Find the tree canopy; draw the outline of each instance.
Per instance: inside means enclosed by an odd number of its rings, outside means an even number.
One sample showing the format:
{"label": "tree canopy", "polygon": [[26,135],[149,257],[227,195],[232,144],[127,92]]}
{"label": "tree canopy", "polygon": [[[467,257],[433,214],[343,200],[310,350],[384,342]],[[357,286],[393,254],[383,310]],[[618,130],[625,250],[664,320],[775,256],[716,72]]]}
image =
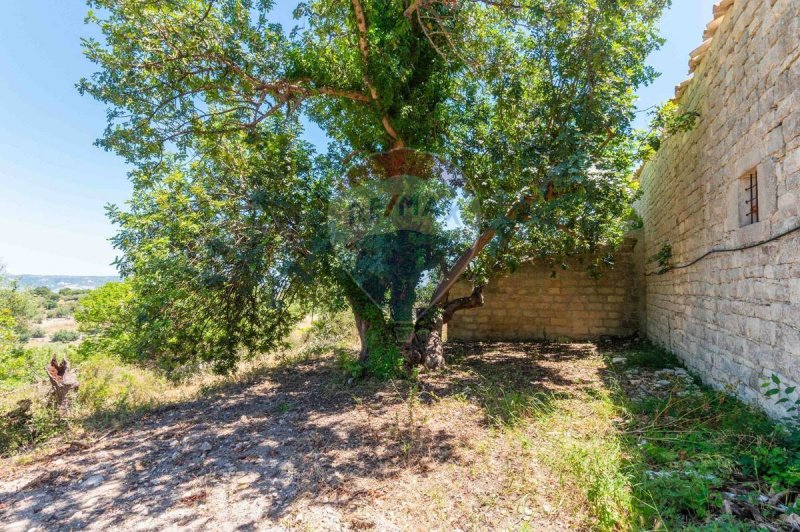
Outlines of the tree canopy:
{"label": "tree canopy", "polygon": [[[120,271],[134,279],[134,322],[141,353],[183,361],[208,360],[225,370],[244,352],[275,347],[302,306],[310,301],[347,302],[353,309],[363,342],[362,359],[366,365],[383,353],[432,366],[440,364],[438,329],[455,311],[481,304],[481,288],[494,276],[532,257],[558,258],[620,242],[637,188],[632,172],[638,153],[632,123],[636,89],[656,75],[645,63],[646,56],[660,44],[654,25],[669,0],[320,0],[296,3],[296,27],[286,29],[273,21],[271,0],[91,0],[89,20],[101,28],[102,40],[85,39],[85,52],[99,70],[78,88],[108,105],[108,128],[99,143],[133,163],[134,196],[128,210],[110,209],[121,229],[115,241],[122,254]],[[390,282],[415,286],[402,306],[416,320],[411,340],[397,337],[390,324],[398,318],[362,289],[331,242],[326,217],[342,190],[355,187],[352,169],[384,161],[386,178],[418,153],[433,154],[457,170],[454,185],[471,238],[451,238],[435,253],[431,238],[402,240],[429,257]],[[399,233],[360,248],[370,262],[401,256]],[[319,154],[301,138],[304,119],[319,125],[331,140],[327,153]],[[450,287],[461,277],[472,281],[476,289],[469,298],[449,300]]]}

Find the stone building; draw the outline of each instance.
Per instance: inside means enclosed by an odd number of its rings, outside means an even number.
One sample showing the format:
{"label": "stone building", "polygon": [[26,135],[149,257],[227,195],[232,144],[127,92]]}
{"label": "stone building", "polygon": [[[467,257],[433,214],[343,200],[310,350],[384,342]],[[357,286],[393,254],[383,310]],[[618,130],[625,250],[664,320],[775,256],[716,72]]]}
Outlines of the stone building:
{"label": "stone building", "polygon": [[[460,314],[448,325],[450,339],[525,339],[565,336],[579,338],[639,331],[676,354],[711,385],[729,390],[777,415],[780,409],[762,394],[760,382],[776,373],[787,386],[800,384],[800,93],[800,0],[723,0],[717,4],[701,45],[690,56],[691,77],[676,88],[676,98],[682,109],[701,113],[695,129],[666,139],[658,153],[641,170],[642,197],[637,206],[645,227],[621,249],[616,270],[596,280],[575,270],[551,280],[547,267],[530,265],[486,290],[486,307]],[[647,259],[666,247],[671,247],[670,270],[663,274]]]}

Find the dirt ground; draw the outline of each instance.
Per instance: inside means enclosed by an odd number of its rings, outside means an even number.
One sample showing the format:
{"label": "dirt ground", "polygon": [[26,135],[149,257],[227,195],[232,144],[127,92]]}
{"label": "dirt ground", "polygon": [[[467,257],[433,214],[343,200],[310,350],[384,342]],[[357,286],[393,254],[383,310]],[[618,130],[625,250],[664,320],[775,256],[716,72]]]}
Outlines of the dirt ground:
{"label": "dirt ground", "polygon": [[45,345],[51,343],[51,337],[53,333],[60,330],[77,331],[77,323],[73,317],[63,317],[61,318],[46,318],[41,321],[43,322],[33,327],[41,329],[44,334],[44,336],[40,338],[30,338],[27,343],[28,347],[39,345]]}
{"label": "dirt ground", "polygon": [[193,530],[365,530],[458,530],[491,529],[571,530],[585,528],[586,516],[562,500],[555,477],[491,423],[493,407],[479,391],[483,386],[499,384],[527,395],[570,394],[579,389],[603,386],[601,376],[605,364],[591,343],[564,346],[495,344],[457,347],[456,360],[444,372],[422,375],[417,383],[350,382],[329,358],[275,370],[258,382],[229,388],[207,397],[154,412],[125,429],[61,447],[56,452],[31,464],[4,468],[0,476],[0,522],[3,530],[85,529],[96,530],[156,530],[182,528]]}

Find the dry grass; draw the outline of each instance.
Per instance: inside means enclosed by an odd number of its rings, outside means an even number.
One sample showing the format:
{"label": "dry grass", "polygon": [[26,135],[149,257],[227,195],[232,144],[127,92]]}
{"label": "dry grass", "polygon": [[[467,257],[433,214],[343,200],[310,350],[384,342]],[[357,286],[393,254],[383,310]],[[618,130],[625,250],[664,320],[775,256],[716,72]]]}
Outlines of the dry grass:
{"label": "dry grass", "polygon": [[[126,529],[139,525],[157,529],[178,526],[192,528],[284,526],[289,529],[526,530],[603,530],[664,528],[666,523],[659,514],[659,491],[643,492],[643,464],[630,430],[635,420],[616,372],[606,363],[614,349],[602,354],[594,344],[537,344],[448,345],[450,365],[445,371],[421,374],[416,379],[387,382],[350,380],[347,355],[316,355],[318,350],[297,349],[277,357],[253,361],[234,376],[204,380],[179,390],[165,390],[158,407],[117,432],[86,432],[83,445],[42,454],[4,474],[8,504],[2,517],[29,526],[48,523],[49,515],[69,516],[74,508],[82,508],[80,515],[60,521],[60,526]],[[54,508],[38,506],[45,493],[59,496]],[[104,479],[98,487],[86,490],[82,483],[97,475]],[[671,523],[697,524],[690,514],[679,514]],[[649,492],[655,512],[641,509]]]}

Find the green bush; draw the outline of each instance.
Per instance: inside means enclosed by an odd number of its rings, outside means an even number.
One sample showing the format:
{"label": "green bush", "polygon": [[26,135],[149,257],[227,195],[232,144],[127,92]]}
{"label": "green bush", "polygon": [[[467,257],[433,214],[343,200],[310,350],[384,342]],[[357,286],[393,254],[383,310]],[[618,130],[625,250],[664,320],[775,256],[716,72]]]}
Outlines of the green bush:
{"label": "green bush", "polygon": [[26,385],[45,378],[45,367],[54,355],[65,356],[72,362],[78,361],[74,353],[67,346],[51,348],[40,346],[24,348],[17,346],[12,350],[0,354],[0,389],[11,389],[21,385]]}
{"label": "green bush", "polygon": [[65,330],[61,330],[54,332],[51,336],[51,342],[58,342],[67,343],[75,341],[79,339],[80,335],[77,331]]}
{"label": "green bush", "polygon": [[109,283],[88,293],[79,303],[75,311],[75,318],[78,323],[78,329],[87,335],[78,349],[84,358],[99,356],[117,357],[126,361],[134,360],[137,354],[135,344],[136,340],[134,332],[136,320],[131,306],[132,290],[129,281],[115,283]]}
{"label": "green bush", "polygon": [[324,313],[313,321],[306,331],[301,350],[305,354],[322,354],[342,347],[355,335],[355,325],[351,313],[342,311],[343,312],[330,312]]}
{"label": "green bush", "polygon": [[15,288],[0,288],[0,312],[13,318],[13,331],[17,337],[27,338],[30,324],[38,320],[40,313],[40,299],[34,295],[32,291],[22,291]]}
{"label": "green bush", "polygon": [[65,420],[58,415],[53,409],[41,404],[35,404],[30,400],[23,400],[18,403],[16,408],[0,417],[0,456],[5,456],[25,447],[31,447],[50,438],[65,427]]}
{"label": "green bush", "polygon": [[78,404],[92,413],[107,411],[133,410],[147,406],[155,402],[170,385],[169,381],[148,370],[129,365],[113,358],[95,358],[80,364],[78,368],[78,377],[81,384],[78,393]]}
{"label": "green bush", "polygon": [[16,321],[13,316],[10,309],[4,308],[0,308],[0,356],[10,351],[16,343],[17,337],[15,330],[16,328]]}
{"label": "green bush", "polygon": [[[65,429],[67,423],[81,422],[90,426],[98,424],[102,426],[125,421],[131,413],[154,404],[163,399],[172,386],[171,382],[151,371],[126,364],[117,359],[99,356],[88,360],[81,358],[77,350],[64,348],[59,356],[66,356],[77,372],[80,386],[68,414],[63,417],[54,411],[49,403],[49,388],[44,369],[53,354],[53,349],[35,348],[31,349],[16,349],[11,356],[0,358],[0,388],[4,392],[0,397],[0,455],[6,455],[24,449],[33,447]],[[27,409],[20,409],[19,405],[27,402],[31,406]]]}

